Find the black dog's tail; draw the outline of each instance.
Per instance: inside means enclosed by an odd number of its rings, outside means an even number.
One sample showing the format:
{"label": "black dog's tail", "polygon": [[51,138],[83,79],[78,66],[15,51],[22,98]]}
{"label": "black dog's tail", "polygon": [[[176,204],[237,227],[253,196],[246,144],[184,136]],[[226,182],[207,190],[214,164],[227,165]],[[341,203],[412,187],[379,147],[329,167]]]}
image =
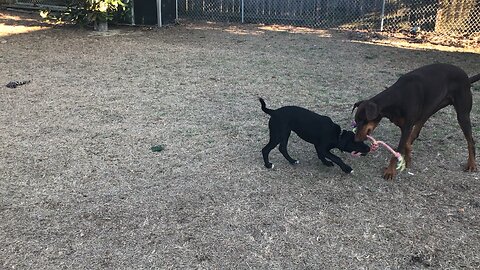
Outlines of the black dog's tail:
{"label": "black dog's tail", "polygon": [[470,83],[473,83],[480,80],[480,74],[478,74],[469,78]]}
{"label": "black dog's tail", "polygon": [[270,115],[273,115],[271,114],[275,111],[267,108],[266,109],[266,104],[264,100],[262,99],[264,98],[259,97],[259,100],[261,104],[261,109],[266,113]]}

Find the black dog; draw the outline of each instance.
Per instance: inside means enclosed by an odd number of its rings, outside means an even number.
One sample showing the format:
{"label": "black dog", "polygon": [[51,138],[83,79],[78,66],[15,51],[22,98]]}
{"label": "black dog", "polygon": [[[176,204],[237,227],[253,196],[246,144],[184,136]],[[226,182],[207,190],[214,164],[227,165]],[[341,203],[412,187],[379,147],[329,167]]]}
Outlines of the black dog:
{"label": "black dog", "polygon": [[329,166],[334,166],[333,163],[337,164],[344,172],[348,173],[352,172],[352,168],[346,164],[338,157],[330,152],[331,149],[336,148],[346,152],[359,152],[365,155],[370,151],[370,147],[362,142],[355,142],[354,135],[352,131],[341,130],[340,126],[336,124],[327,116],[322,116],[303,108],[294,106],[288,106],[273,110],[267,108],[263,99],[259,98],[262,110],[271,116],[269,121],[270,139],[269,143],[262,149],[263,159],[267,168],[273,168],[273,164],[269,162],[268,156],[271,150],[280,144],[279,149],[282,154],[291,164],[296,164],[300,162],[290,157],[287,151],[287,143],[292,130],[300,137],[307,142],[314,144],[318,156],[324,165]]}

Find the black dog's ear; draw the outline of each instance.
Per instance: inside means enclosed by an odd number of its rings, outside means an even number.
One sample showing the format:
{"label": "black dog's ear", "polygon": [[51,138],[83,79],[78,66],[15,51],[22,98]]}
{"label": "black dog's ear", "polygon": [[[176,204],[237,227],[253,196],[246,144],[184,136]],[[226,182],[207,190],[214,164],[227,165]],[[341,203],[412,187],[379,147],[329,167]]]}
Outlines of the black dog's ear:
{"label": "black dog's ear", "polygon": [[362,103],[365,101],[363,100],[361,101],[359,101],[354,104],[352,110],[352,114],[356,108]]}
{"label": "black dog's ear", "polygon": [[371,121],[377,118],[378,118],[379,114],[378,105],[372,102],[368,102],[366,106],[365,105],[365,110],[366,116],[368,121]]}

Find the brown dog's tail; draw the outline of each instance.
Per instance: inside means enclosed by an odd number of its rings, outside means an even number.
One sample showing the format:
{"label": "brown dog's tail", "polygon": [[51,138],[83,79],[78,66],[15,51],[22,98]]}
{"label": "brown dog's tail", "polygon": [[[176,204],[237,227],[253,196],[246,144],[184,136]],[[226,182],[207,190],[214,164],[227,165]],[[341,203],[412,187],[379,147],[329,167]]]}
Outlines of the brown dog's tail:
{"label": "brown dog's tail", "polygon": [[274,110],[273,110],[266,108],[266,104],[264,100],[262,99],[264,98],[259,97],[259,100],[261,104],[261,109],[266,113],[270,115],[272,115],[272,114]]}
{"label": "brown dog's tail", "polygon": [[478,74],[469,78],[470,83],[472,83],[476,82],[480,80],[480,74]]}

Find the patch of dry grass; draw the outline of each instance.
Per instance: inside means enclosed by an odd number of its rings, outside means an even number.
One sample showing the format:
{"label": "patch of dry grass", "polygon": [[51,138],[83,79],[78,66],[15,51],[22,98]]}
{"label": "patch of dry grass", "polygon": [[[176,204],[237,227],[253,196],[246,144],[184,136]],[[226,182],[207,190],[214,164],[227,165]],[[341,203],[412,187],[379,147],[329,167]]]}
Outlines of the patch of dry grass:
{"label": "patch of dry grass", "polygon": [[[350,127],[352,103],[370,97],[392,83],[402,74],[418,66],[438,61],[458,64],[470,74],[480,73],[479,54],[407,49],[356,43],[341,35],[326,36],[308,32],[270,31],[254,25],[184,24],[179,26],[155,30],[122,27],[109,36],[92,35],[88,30],[57,28],[17,35],[5,35],[0,46],[0,82],[31,79],[33,83],[14,89],[0,88],[0,268],[48,269],[53,268],[206,268],[213,269],[248,268],[280,269],[305,268],[345,269],[362,268],[419,269],[429,267],[437,269],[456,268],[478,269],[480,265],[480,210],[478,173],[463,173],[460,166],[466,161],[466,144],[451,109],[441,111],[427,123],[414,149],[414,167],[389,183],[379,177],[389,157],[383,150],[358,160],[339,153],[355,170],[355,175],[344,175],[338,167],[326,168],[317,160],[312,146],[293,136],[289,146],[291,155],[302,162],[297,166],[291,167],[276,150],[272,151],[271,159],[276,165],[274,170],[265,170],[259,151],[268,140],[267,117],[260,109],[257,96],[263,96],[271,109],[286,105],[299,105],[329,116],[346,129]],[[375,136],[393,144],[398,139],[399,131],[387,121],[383,121]],[[151,146],[164,145],[162,152],[151,152]],[[471,117],[477,124],[479,112],[475,106]],[[478,94],[475,90],[474,99],[478,104]]]}

